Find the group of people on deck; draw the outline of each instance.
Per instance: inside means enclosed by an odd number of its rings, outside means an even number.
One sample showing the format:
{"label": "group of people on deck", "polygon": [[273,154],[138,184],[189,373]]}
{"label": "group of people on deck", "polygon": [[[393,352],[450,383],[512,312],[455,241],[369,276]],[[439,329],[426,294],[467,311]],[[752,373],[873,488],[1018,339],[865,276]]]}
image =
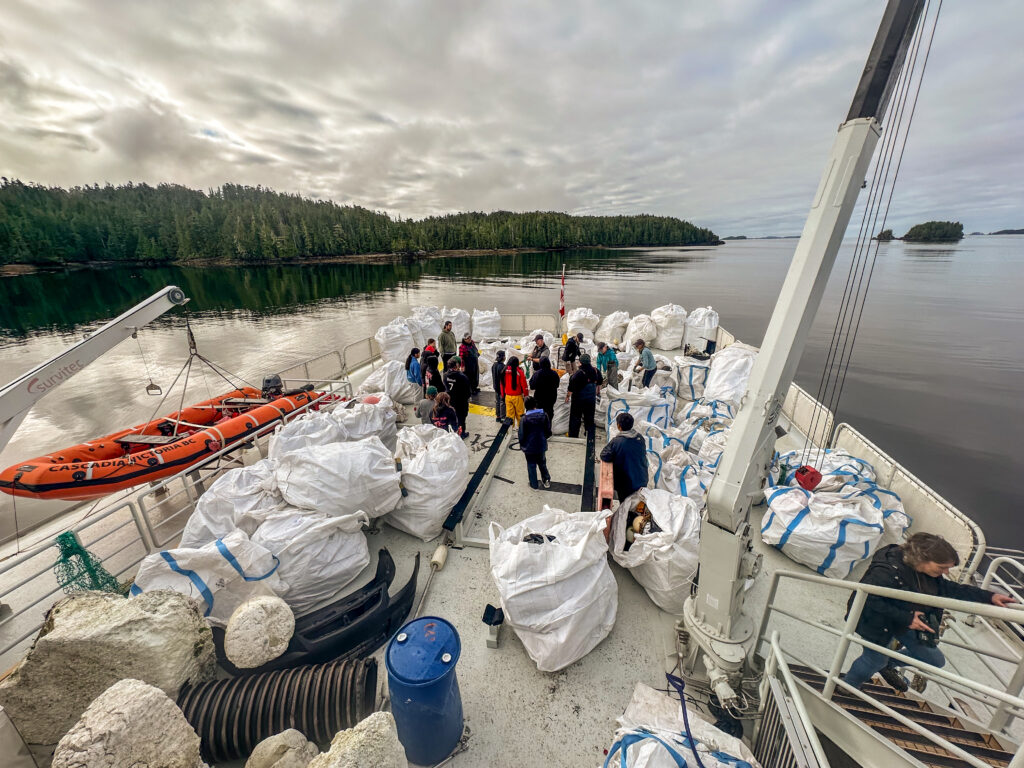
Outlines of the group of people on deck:
{"label": "group of people on deck", "polygon": [[470,332],[464,335],[461,343],[457,344],[451,321],[447,321],[437,339],[429,338],[422,351],[418,348],[412,349],[405,362],[406,376],[409,382],[421,386],[425,397],[416,405],[416,413],[422,423],[431,423],[442,429],[449,429],[458,434],[464,439],[468,437],[466,425],[471,397],[479,392],[479,349]]}

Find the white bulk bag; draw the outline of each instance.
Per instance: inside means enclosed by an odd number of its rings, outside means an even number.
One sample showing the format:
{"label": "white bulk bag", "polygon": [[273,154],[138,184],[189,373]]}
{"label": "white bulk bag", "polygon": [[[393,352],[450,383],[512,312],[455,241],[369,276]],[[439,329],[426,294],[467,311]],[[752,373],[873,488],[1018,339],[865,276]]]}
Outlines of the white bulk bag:
{"label": "white bulk bag", "polygon": [[[543,335],[547,347],[551,348],[554,343],[555,338],[553,334],[542,329],[536,329],[529,334],[521,338],[518,343],[520,349],[515,352],[521,363],[535,350],[536,345],[534,340],[538,334]],[[552,364],[554,368],[555,361],[552,357]]]}
{"label": "white bulk bag", "polygon": [[391,399],[382,393],[376,403],[351,401],[338,404],[329,415],[345,434],[344,441],[352,441],[361,440],[371,436],[378,436],[389,450],[394,450],[397,431],[395,410]]}
{"label": "white bulk bag", "polygon": [[250,466],[231,469],[218,477],[198,500],[185,526],[179,546],[192,549],[208,544],[227,535],[238,528],[250,536],[267,516],[284,505],[284,500],[277,488],[275,476],[277,461],[270,459],[264,459]]}
{"label": "white bulk bag", "polygon": [[[560,377],[557,397],[553,407],[553,417],[551,427],[553,435],[566,435],[569,429],[570,403],[565,402],[565,399],[568,394],[568,386],[570,375],[566,374]],[[595,413],[599,412],[599,408],[595,406]]]}
{"label": "white bulk bag", "polygon": [[[478,343],[485,339],[497,339],[501,334],[501,318],[500,314],[496,308],[492,310],[484,310],[474,309],[472,315],[472,336]],[[462,337],[458,337],[460,341]]]}
{"label": "white bulk bag", "polygon": [[710,307],[699,307],[691,311],[687,317],[684,339],[684,346],[689,346],[695,351],[702,352],[706,351],[707,341],[716,341],[719,322],[719,314]]}
{"label": "white bulk bag", "polygon": [[[648,387],[655,387],[659,389],[668,388],[674,394],[677,387],[677,378],[673,364],[668,358],[657,353],[654,356],[657,367]],[[643,378],[645,371],[641,368],[632,372],[631,383],[633,390],[643,387]]]}
{"label": "white bulk bag", "polygon": [[[586,655],[607,636],[614,624],[617,607],[617,584],[607,562],[608,549],[603,532],[608,515],[607,511],[592,513],[579,512],[571,514],[545,505],[541,513],[505,529],[493,521],[489,528],[491,574],[497,587],[506,622],[511,625],[541,672],[558,671]],[[528,537],[540,542],[523,541]]]}
{"label": "white bulk bag", "polygon": [[303,449],[287,454],[280,459],[275,475],[281,494],[290,505],[338,516],[348,515],[362,510],[372,517],[378,517],[393,510],[401,497],[399,478],[392,454],[376,436],[358,441],[328,444],[322,447]]}
{"label": "white bulk bag", "polygon": [[768,504],[761,531],[764,542],[777,548],[791,559],[832,578],[846,578],[856,564],[871,557],[885,533],[883,511],[875,508],[868,497],[860,493],[811,492],[799,487],[782,486],[763,490]]}
{"label": "white bulk bag", "polygon": [[[839,491],[844,485],[866,482],[874,485],[877,477],[874,467],[868,462],[841,450],[810,448],[806,450],[796,450],[778,455],[775,459],[775,465],[772,477],[777,484],[794,486],[798,484],[795,478],[796,470],[805,464],[818,470],[822,474],[822,479],[814,491]],[[782,465],[787,465],[787,472],[784,478],[779,477]]]}
{"label": "white bulk bag", "polygon": [[408,380],[403,357],[402,361],[394,360],[386,363],[372,372],[360,385],[357,390],[358,395],[382,392],[397,402],[405,404],[414,404],[422,398],[422,385],[412,383]]}
{"label": "white bulk bag", "polygon": [[303,509],[285,508],[263,522],[252,537],[252,541],[275,555],[280,561],[279,574],[287,586],[277,594],[289,604],[296,617],[304,615],[330,601],[363,570],[370,560],[366,537],[362,530],[363,523],[368,523],[368,517],[362,512],[336,517]]}
{"label": "white bulk bag", "polygon": [[601,390],[607,401],[607,408],[602,410],[605,414],[605,426],[610,440],[619,431],[613,426],[618,412],[626,411],[632,414],[635,421],[645,421],[664,429],[672,425],[672,418],[675,408],[675,397],[654,388],[626,391],[620,391],[612,387]]}
{"label": "white bulk bag", "polygon": [[381,349],[381,359],[385,361],[398,361],[403,362],[415,345],[413,336],[405,322],[404,318],[398,317],[378,329],[374,337]]}
{"label": "white bulk bag", "polygon": [[[643,587],[653,602],[668,613],[681,614],[690,591],[687,587],[692,581],[698,566],[700,519],[699,508],[691,499],[662,490],[641,489],[620,503],[612,517],[610,543],[609,547],[613,559],[621,566],[627,569]],[[626,528],[628,512],[643,500],[660,531],[637,535],[627,550]]]}
{"label": "white bulk bag", "polygon": [[710,361],[681,356],[676,356],[673,361],[676,374],[677,387],[676,391],[679,398],[684,400],[693,401],[699,400],[703,395],[710,367]]}
{"label": "white bulk bag", "polygon": [[329,443],[345,441],[348,437],[347,431],[329,413],[322,411],[309,411],[278,427],[270,439],[268,454],[270,459],[277,459],[284,454],[298,449],[329,444]]}
{"label": "white bulk bag", "polygon": [[685,309],[680,305],[669,303],[653,310],[650,314],[658,329],[658,335],[654,343],[655,347],[666,350],[672,350],[681,348],[685,331],[687,314]]}
{"label": "white bulk bag", "polygon": [[650,346],[656,340],[658,333],[658,327],[652,318],[644,313],[633,317],[629,322],[625,330],[622,341],[627,349],[631,349],[637,340],[642,339]]}
{"label": "white bulk bag", "polygon": [[396,508],[386,516],[385,521],[391,526],[427,541],[441,534],[443,523],[466,489],[469,479],[469,450],[463,440],[454,434],[427,424],[403,428],[398,435],[396,458],[401,459],[401,478],[407,495],[401,498]]}
{"label": "white bulk bag", "polygon": [[200,603],[208,620],[217,626],[225,626],[235,609],[249,598],[261,595],[276,595],[287,587],[277,572],[278,560],[270,551],[253,541],[242,531],[236,530],[210,543],[197,548],[180,548],[152,553],[142,560],[130,592],[132,596],[155,590],[169,589],[191,597]]}
{"label": "white bulk bag", "polygon": [[628,313],[624,311],[616,311],[607,315],[601,320],[594,333],[595,341],[613,345],[621,341],[626,328],[630,321],[630,317]]}
{"label": "white bulk bag", "polygon": [[591,309],[587,307],[580,307],[568,311],[566,314],[567,330],[569,335],[574,336],[579,333],[582,333],[586,339],[593,339],[594,333],[600,322],[599,316]]}
{"label": "white bulk bag", "polygon": [[677,436],[687,451],[695,455],[699,453],[704,441],[709,435],[728,429],[731,424],[730,420],[717,419],[712,417],[694,417],[677,421],[676,432],[672,434]]}
{"label": "white bulk bag", "polygon": [[429,321],[422,321],[418,318],[414,316],[405,318],[405,323],[412,336],[414,347],[422,350],[426,343],[427,336],[424,335],[423,329],[425,324],[429,324]]}
{"label": "white bulk bag", "polygon": [[471,317],[468,311],[457,308],[448,308],[446,305],[441,312],[441,325],[442,329],[446,322],[451,321],[453,325],[452,331],[455,336],[457,344],[461,342],[465,334],[471,333]]}
{"label": "white bulk bag", "polygon": [[418,322],[425,344],[427,339],[433,338],[436,342],[441,330],[441,321],[440,323],[441,311],[436,307],[424,307],[418,306],[413,308],[413,316]]}
{"label": "white bulk bag", "polygon": [[757,354],[757,349],[748,345],[737,342],[715,353],[711,359],[710,369],[702,398],[706,401],[719,401],[738,405],[746,391],[747,385]]}
{"label": "white bulk bag", "polygon": [[691,422],[701,419],[711,419],[731,424],[738,408],[724,401],[708,401],[702,400],[689,402],[685,401],[676,409],[676,422],[687,421]]}
{"label": "white bulk bag", "polygon": [[[678,444],[672,444],[653,456],[649,453],[649,486],[657,488],[689,498],[699,510],[703,509],[706,503],[707,490],[714,475],[714,470],[704,468],[698,459]],[[657,461],[651,461],[656,455]]]}
{"label": "white bulk bag", "polygon": [[719,463],[727,441],[730,428],[727,428],[708,435],[703,441],[697,454],[698,458],[704,467],[708,469],[716,469]]}

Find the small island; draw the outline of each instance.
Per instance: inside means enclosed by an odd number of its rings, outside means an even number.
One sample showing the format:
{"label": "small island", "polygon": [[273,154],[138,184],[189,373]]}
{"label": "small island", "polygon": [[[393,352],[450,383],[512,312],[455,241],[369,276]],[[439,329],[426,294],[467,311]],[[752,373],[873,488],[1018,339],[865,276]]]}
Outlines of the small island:
{"label": "small island", "polygon": [[878,233],[875,239],[881,242],[887,242],[896,239],[893,233],[892,229],[885,229]]}
{"label": "small island", "polygon": [[961,222],[941,221],[931,221],[911,227],[902,238],[905,242],[957,242],[963,238],[963,226]]}
{"label": "small island", "polygon": [[989,233],[992,235],[1017,235],[1024,234],[1024,229],[1004,229]]}

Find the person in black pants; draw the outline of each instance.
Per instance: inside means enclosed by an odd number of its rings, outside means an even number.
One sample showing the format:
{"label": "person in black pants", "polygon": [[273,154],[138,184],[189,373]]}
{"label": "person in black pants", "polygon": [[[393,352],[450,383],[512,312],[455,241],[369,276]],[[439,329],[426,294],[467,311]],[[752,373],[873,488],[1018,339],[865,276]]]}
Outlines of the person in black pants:
{"label": "person in black pants", "polygon": [[551,423],[546,413],[539,407],[534,397],[526,397],[525,402],[526,411],[520,423],[519,430],[519,445],[526,459],[529,482],[531,489],[539,489],[537,473],[538,467],[540,471],[540,479],[545,489],[550,488],[550,476],[546,463],[547,438],[551,436]]}
{"label": "person in black pants", "polygon": [[549,358],[541,358],[537,365],[537,369],[530,378],[529,386],[533,391],[537,407],[541,408],[547,415],[549,420],[553,422],[553,408],[557,399],[560,376],[553,369]]}
{"label": "person in black pants", "polygon": [[505,404],[503,386],[504,376],[506,367],[505,360],[506,354],[504,350],[497,350],[495,357],[495,361],[491,367],[492,384],[495,394],[495,404],[496,422],[502,422],[505,418]]}
{"label": "person in black pants", "polygon": [[460,432],[464,440],[468,437],[467,422],[471,389],[469,380],[461,369],[461,360],[457,357],[453,357],[448,360],[445,368],[444,377],[445,382],[452,406],[458,415]]}
{"label": "person in black pants", "polygon": [[633,429],[634,423],[633,416],[627,412],[620,412],[616,417],[616,424],[619,431],[617,435],[611,439],[601,452],[600,457],[602,462],[610,462],[613,466],[613,487],[620,502],[639,489],[646,487],[649,480],[646,441]]}
{"label": "person in black pants", "polygon": [[577,361],[581,353],[580,344],[583,340],[583,334],[581,333],[568,338],[563,350],[563,357],[566,372],[570,374],[574,373],[578,366]]}
{"label": "person in black pants", "polygon": [[581,423],[587,432],[594,428],[594,417],[601,379],[600,375],[591,364],[591,357],[587,354],[581,354],[579,368],[571,376],[568,386],[567,401],[571,400],[570,406],[569,429],[569,437],[579,437]]}

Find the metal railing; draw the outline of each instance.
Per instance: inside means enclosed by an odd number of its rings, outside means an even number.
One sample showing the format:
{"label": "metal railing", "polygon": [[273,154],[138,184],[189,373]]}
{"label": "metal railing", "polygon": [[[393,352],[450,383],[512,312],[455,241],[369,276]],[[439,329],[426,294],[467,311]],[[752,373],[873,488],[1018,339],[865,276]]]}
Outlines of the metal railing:
{"label": "metal railing", "polygon": [[[913,667],[917,673],[938,685],[975,700],[994,713],[988,725],[972,721],[989,732],[1005,738],[1004,724],[1014,717],[1024,717],[1024,702],[1017,682],[1024,679],[1024,658],[1010,656],[943,639],[942,643],[974,654],[1016,664],[1015,674],[999,688],[978,681],[970,677],[928,664],[855,635],[868,595],[899,600],[907,599],[907,591],[832,579],[816,575],[790,571],[776,571],[773,575],[768,598],[754,648],[760,648],[765,641],[769,623],[773,615],[781,615],[837,638],[837,645],[827,670],[776,643],[772,643],[786,656],[824,676],[824,686],[819,696],[830,701],[837,688],[870,704],[934,744],[977,768],[990,768],[988,764],[969,754],[955,744],[889,707],[874,697],[847,684],[840,677],[850,646],[860,646],[896,660],[902,665]],[[841,630],[805,616],[806,610],[790,610],[777,604],[778,588],[783,578],[806,582],[854,593],[854,599]],[[1024,610],[950,599],[914,592],[914,604],[965,613],[1017,626],[1024,624]],[[1010,764],[1011,768],[1024,768],[1024,747],[1018,747]],[[806,648],[806,636],[802,633],[801,645]],[[777,640],[777,630],[772,637]]]}
{"label": "metal railing", "polygon": [[834,416],[832,412],[821,404],[805,390],[794,382],[791,384],[784,400],[782,411],[792,425],[805,436],[809,436],[814,445],[823,446],[827,445],[834,425]]}
{"label": "metal railing", "polygon": [[368,337],[346,345],[341,352],[344,371],[348,374],[361,367],[368,365],[372,366],[381,360],[381,347],[374,338]]}
{"label": "metal railing", "polygon": [[555,316],[550,314],[501,314],[501,334],[506,335],[522,335],[537,329],[541,329],[555,332],[558,328],[558,322]]}

